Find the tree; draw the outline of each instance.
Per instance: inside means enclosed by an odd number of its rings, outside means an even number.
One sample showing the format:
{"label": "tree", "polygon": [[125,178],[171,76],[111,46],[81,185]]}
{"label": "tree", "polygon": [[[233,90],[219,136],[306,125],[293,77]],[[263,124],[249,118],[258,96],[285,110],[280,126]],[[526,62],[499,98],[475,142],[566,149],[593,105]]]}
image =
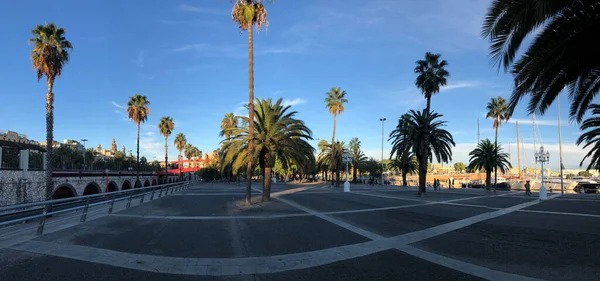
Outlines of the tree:
{"label": "tree", "polygon": [[[326,107],[331,115],[333,115],[334,119],[333,132],[332,137],[332,141],[331,145],[333,146],[335,140],[336,124],[338,115],[344,112],[344,104],[349,101],[345,98],[346,92],[341,90],[338,86],[338,88],[333,88],[328,92],[326,94],[326,100],[325,98]],[[335,165],[330,167],[333,173],[334,170],[339,174],[340,165]],[[330,163],[336,164],[333,158],[333,153],[331,156]],[[336,182],[336,186],[339,186],[339,177]]]}
{"label": "tree", "polygon": [[[495,140],[494,144],[498,146],[498,131],[503,122],[509,120],[508,110],[508,106],[505,100],[500,95],[496,98],[492,98],[490,102],[488,103],[486,108],[488,111],[486,115],[486,118],[494,120],[493,125],[494,130],[495,128]],[[495,183],[497,183],[497,165],[494,172]],[[495,190],[496,185],[493,189]]]}
{"label": "tree", "polygon": [[445,60],[439,61],[441,54],[435,54],[427,52],[424,60],[417,60],[414,72],[418,75],[415,81],[415,85],[421,90],[427,102],[425,111],[430,111],[430,101],[433,94],[439,93],[441,86],[445,86],[447,83],[447,77],[449,76],[449,72],[445,68],[448,64]]}
{"label": "tree", "polygon": [[239,122],[238,121],[239,117],[234,115],[233,113],[229,112],[228,114],[227,112],[221,122],[221,131],[219,134],[220,137],[225,137],[225,139],[229,139],[231,137],[230,133],[232,128],[236,128],[237,127]]}
{"label": "tree", "polygon": [[492,170],[497,170],[498,167],[505,174],[511,166],[508,154],[503,152],[501,147],[494,144],[488,139],[486,139],[481,141],[475,149],[469,153],[470,158],[469,169],[484,169],[486,173],[486,189],[490,191],[491,181],[491,174]]}
{"label": "tree", "polygon": [[361,143],[359,139],[355,137],[354,136],[349,143],[350,152],[351,152],[353,158],[352,159],[353,182],[356,182],[357,176],[357,172],[358,168],[362,162],[367,160],[367,158],[361,150]]}
{"label": "tree", "polygon": [[413,153],[409,152],[405,152],[390,161],[390,169],[396,169],[401,171],[403,183],[403,186],[408,186],[407,179],[407,174],[414,174],[418,172],[418,163],[416,158]]}
{"label": "tree", "polygon": [[[329,163],[327,160],[326,162],[322,161],[318,161],[317,164],[317,165],[324,173],[324,178],[326,183],[328,179],[328,171],[330,168]],[[326,140],[322,139],[321,139],[318,144],[318,146],[320,153],[324,153],[322,152],[327,149],[330,145]]]}
{"label": "tree", "polygon": [[194,146],[189,143],[187,143],[185,147],[185,151],[184,156],[189,160],[194,157]]}
{"label": "tree", "polygon": [[583,122],[580,128],[583,132],[578,138],[576,142],[578,146],[585,142],[583,149],[589,149],[588,153],[584,157],[580,162],[580,166],[583,166],[584,161],[588,158],[590,162],[585,170],[590,170],[595,169],[600,170],[600,104],[593,104],[589,107],[592,111],[592,115],[587,119]]}
{"label": "tree", "polygon": [[454,164],[454,170],[459,173],[463,173],[461,172],[465,171],[466,167],[465,163],[461,162],[458,162]]}
{"label": "tree", "polygon": [[[36,70],[38,82],[45,75],[47,79],[46,108],[46,159],[47,163],[51,163],[53,150],[53,109],[54,97],[53,88],[55,79],[60,77],[64,64],[68,63],[69,59],[69,52],[73,47],[71,43],[65,38],[65,29],[57,27],[54,23],[48,23],[44,25],[37,25],[31,32],[33,36],[28,42],[34,46],[30,54],[33,68]],[[46,170],[45,191],[45,196],[47,200],[51,199],[53,187],[52,178],[52,165],[48,165]],[[44,210],[49,211],[48,205]],[[40,229],[44,226],[40,223]]]}
{"label": "tree", "polygon": [[367,160],[362,162],[360,170],[364,172],[368,173],[372,181],[376,180],[375,179],[375,178],[379,178],[381,174],[381,165],[372,157]]}
{"label": "tree", "polygon": [[[506,72],[511,72],[514,78],[514,85],[509,104],[509,112],[511,116],[520,100],[527,95],[531,97],[527,109],[530,114],[536,112],[543,114],[563,89],[568,89],[571,102],[570,116],[578,122],[581,122],[593,99],[600,89],[597,82],[600,74],[600,57],[597,51],[595,37],[600,27],[600,1],[564,1],[542,0],[514,1],[493,1],[486,14],[481,33],[490,43],[490,55],[493,61]],[[527,37],[534,38],[528,46],[521,50],[522,45]],[[521,55],[517,56],[518,51]]]}
{"label": "tree", "polygon": [[410,110],[408,114],[403,115],[399,120],[397,127],[390,134],[390,140],[392,140],[391,159],[395,155],[401,155],[408,152],[414,153],[418,162],[419,184],[418,196],[426,191],[426,185],[427,165],[428,161],[432,161],[434,154],[437,161],[441,163],[446,163],[452,160],[451,146],[456,146],[451,134],[447,130],[443,129],[447,121],[439,120],[443,115],[426,110],[422,112],[418,111]]}
{"label": "tree", "polygon": [[148,163],[147,158],[144,156],[143,156],[140,158],[139,165],[138,169],[144,169],[145,167]]}
{"label": "tree", "polygon": [[139,179],[139,148],[140,128],[140,124],[146,121],[150,113],[149,106],[150,102],[147,97],[139,94],[134,94],[136,95],[130,97],[130,99],[127,104],[127,108],[128,118],[134,122],[137,126],[137,139],[136,146],[137,144],[136,155],[136,164],[137,169],[136,178],[136,182],[140,182]]}
{"label": "tree", "polygon": [[[259,32],[263,27],[268,27],[267,15],[267,11],[260,0],[231,0],[234,4],[232,11],[232,21],[239,26],[240,32],[247,31],[248,35],[248,60],[249,82],[248,107],[249,114],[248,119],[254,121],[254,65],[253,42],[253,27],[256,25]],[[249,122],[249,142],[247,151],[248,153],[247,159],[248,161],[246,171],[246,205],[251,205],[251,190],[252,168],[252,155],[254,155],[254,127],[254,122]]]}
{"label": "tree", "polygon": [[[331,167],[333,166],[338,167],[342,166],[342,155],[345,153],[351,153],[346,147],[344,142],[337,141],[333,146],[329,145],[323,150],[321,152],[318,157],[317,165],[322,166],[327,166]],[[336,182],[339,183],[340,177],[340,173],[338,168],[335,173],[336,177]],[[333,181],[333,172],[332,174],[332,183]],[[330,161],[333,159],[333,163]]]}
{"label": "tree", "polygon": [[175,138],[174,140],[174,144],[176,148],[179,152],[178,162],[179,170],[179,176],[181,180],[182,178],[182,170],[181,161],[182,155],[181,157],[182,152],[186,146],[187,141],[185,135],[182,133],[178,133]]}
{"label": "tree", "polygon": [[166,117],[162,117],[158,125],[159,130],[161,134],[161,135],[165,137],[165,147],[164,145],[165,151],[165,184],[168,183],[168,137],[171,135],[175,125],[174,124],[173,119],[169,116],[164,116]]}
{"label": "tree", "polygon": [[593,176],[591,172],[587,171],[580,171],[579,173],[578,171],[578,176],[585,177],[591,177]]}
{"label": "tree", "polygon": [[[281,161],[284,169],[293,164],[302,169],[312,162],[314,165],[314,148],[307,142],[312,139],[312,133],[302,120],[295,119],[296,111],[290,111],[291,106],[284,106],[281,98],[274,103],[271,99],[256,100],[254,126],[254,140],[256,147],[256,152],[250,157],[257,158],[263,177],[263,184],[262,201],[270,201],[271,177],[272,170],[277,160]],[[224,141],[223,148],[224,152],[223,161],[231,164],[232,168],[236,171],[242,168],[247,161],[250,135],[248,131],[249,127],[238,128],[232,128],[230,132],[225,132],[232,135],[231,139]]]}

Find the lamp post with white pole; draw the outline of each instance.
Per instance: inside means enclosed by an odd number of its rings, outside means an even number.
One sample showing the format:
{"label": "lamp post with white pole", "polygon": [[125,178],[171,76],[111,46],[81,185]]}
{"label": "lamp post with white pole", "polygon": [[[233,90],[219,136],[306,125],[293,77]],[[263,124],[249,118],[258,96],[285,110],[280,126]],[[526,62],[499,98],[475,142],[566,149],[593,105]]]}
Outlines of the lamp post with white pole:
{"label": "lamp post with white pole", "polygon": [[379,119],[382,123],[382,139],[381,156],[381,162],[382,160],[381,167],[382,165],[381,176],[380,185],[383,185],[383,178],[384,180],[383,174],[384,170],[384,166],[383,159],[384,161],[383,154],[384,136],[384,123],[386,120],[386,118],[381,118]]}
{"label": "lamp post with white pole", "polygon": [[343,152],[342,157],[343,162],[345,162],[346,166],[346,179],[344,183],[344,192],[350,192],[350,184],[348,180],[348,163],[352,161],[352,156],[351,154],[347,152]]}
{"label": "lamp post with white pole", "polygon": [[539,191],[539,199],[542,200],[546,200],[547,198],[546,189],[544,186],[544,164],[549,162],[549,156],[550,156],[548,151],[544,151],[544,148],[542,144],[539,151],[535,153],[535,159],[537,163],[541,163],[541,185]]}
{"label": "lamp post with white pole", "polygon": [[81,140],[83,143],[83,168],[85,171],[86,167],[86,160],[85,145],[88,140],[87,139],[83,139]]}

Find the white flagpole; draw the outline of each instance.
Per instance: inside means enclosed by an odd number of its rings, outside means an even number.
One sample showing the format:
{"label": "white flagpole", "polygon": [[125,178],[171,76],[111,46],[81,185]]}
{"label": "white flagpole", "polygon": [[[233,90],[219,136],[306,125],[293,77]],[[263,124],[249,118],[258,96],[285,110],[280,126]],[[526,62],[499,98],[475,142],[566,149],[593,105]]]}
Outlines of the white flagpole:
{"label": "white flagpole", "polygon": [[558,123],[559,139],[559,143],[560,171],[561,195],[562,194],[564,194],[563,171],[564,167],[563,168],[562,149],[562,138],[561,129],[560,110],[560,96],[557,96],[558,110]]}

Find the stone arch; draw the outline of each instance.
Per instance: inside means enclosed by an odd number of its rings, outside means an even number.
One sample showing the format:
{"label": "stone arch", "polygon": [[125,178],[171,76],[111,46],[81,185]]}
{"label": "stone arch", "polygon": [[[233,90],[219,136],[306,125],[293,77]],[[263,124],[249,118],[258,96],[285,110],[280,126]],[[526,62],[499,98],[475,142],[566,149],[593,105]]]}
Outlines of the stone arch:
{"label": "stone arch", "polygon": [[84,197],[86,195],[88,195],[97,194],[101,192],[101,189],[99,185],[95,182],[91,182],[87,184],[83,192]]}
{"label": "stone arch", "polygon": [[107,188],[107,191],[110,192],[118,191],[119,190],[118,186],[114,181],[110,181]]}
{"label": "stone arch", "polygon": [[136,180],[135,183],[134,188],[140,188],[142,186],[140,181],[138,180]]}
{"label": "stone arch", "polygon": [[77,196],[77,193],[75,189],[72,185],[68,183],[64,183],[64,184],[59,185],[54,191],[52,195],[52,199],[57,199],[68,198]]}
{"label": "stone arch", "polygon": [[156,179],[152,179],[152,181],[151,185],[153,186],[157,185],[157,180]]}
{"label": "stone arch", "polygon": [[130,184],[129,180],[125,180],[123,183],[121,190],[131,189],[132,188],[131,186],[131,182]]}
{"label": "stone arch", "polygon": [[144,181],[144,187],[147,187],[151,185],[150,181],[147,179]]}

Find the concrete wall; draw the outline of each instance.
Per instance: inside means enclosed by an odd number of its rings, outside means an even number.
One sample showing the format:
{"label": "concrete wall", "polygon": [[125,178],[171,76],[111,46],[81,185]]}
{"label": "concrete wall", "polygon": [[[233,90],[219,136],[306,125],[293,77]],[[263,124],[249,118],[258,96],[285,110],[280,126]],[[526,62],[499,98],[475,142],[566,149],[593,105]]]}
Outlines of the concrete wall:
{"label": "concrete wall", "polygon": [[25,172],[21,170],[0,170],[0,206],[44,200],[45,171],[34,171],[30,170]]}

